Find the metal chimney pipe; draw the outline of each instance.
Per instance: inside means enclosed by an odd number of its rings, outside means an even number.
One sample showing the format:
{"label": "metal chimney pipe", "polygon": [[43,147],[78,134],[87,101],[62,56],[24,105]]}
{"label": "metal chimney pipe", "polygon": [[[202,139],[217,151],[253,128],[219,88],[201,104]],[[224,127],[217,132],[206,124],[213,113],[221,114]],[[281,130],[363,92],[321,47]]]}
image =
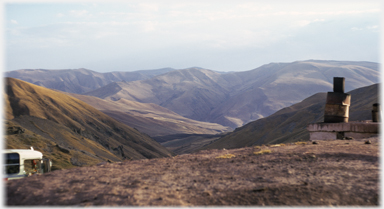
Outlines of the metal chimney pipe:
{"label": "metal chimney pipe", "polygon": [[333,92],[344,93],[345,83],[345,78],[343,77],[334,77],[333,82],[334,82],[333,85]]}
{"label": "metal chimney pipe", "polygon": [[372,112],[372,122],[379,122],[381,121],[380,114],[381,111],[380,104],[376,103],[374,105],[373,103]]}

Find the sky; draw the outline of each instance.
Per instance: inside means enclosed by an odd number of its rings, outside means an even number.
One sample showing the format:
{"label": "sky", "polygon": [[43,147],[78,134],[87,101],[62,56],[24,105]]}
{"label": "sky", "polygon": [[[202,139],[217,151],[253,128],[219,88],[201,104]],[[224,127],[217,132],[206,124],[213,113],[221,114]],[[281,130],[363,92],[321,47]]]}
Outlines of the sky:
{"label": "sky", "polygon": [[100,72],[145,70],[169,67],[177,69],[200,67],[217,71],[248,71],[272,62],[289,62],[312,59],[327,60],[368,61],[380,62],[380,33],[381,5],[379,0],[286,1],[238,0],[234,1],[200,0],[189,1],[181,0],[170,0],[88,1],[66,1],[66,3],[51,1],[28,1],[3,1],[4,71],[23,69],[73,69],[84,68]]}

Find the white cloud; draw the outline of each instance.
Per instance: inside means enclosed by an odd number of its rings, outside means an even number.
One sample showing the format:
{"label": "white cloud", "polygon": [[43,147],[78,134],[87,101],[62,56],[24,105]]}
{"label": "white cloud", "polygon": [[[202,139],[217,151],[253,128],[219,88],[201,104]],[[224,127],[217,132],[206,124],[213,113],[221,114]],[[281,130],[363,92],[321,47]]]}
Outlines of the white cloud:
{"label": "white cloud", "polygon": [[86,10],[72,10],[68,12],[70,13],[70,15],[77,17],[88,17],[93,16]]}
{"label": "white cloud", "polygon": [[362,28],[354,27],[350,29],[353,31],[359,31],[364,30]]}
{"label": "white cloud", "polygon": [[14,20],[9,21],[13,24],[18,24],[18,21]]}
{"label": "white cloud", "polygon": [[313,20],[299,20],[293,23],[294,26],[303,27],[304,27],[312,23],[317,22],[323,22],[326,20],[324,19],[315,19]]}
{"label": "white cloud", "polygon": [[378,33],[379,29],[379,25],[371,25],[366,27],[368,30],[377,31]]}
{"label": "white cloud", "polygon": [[139,3],[137,7],[140,12],[148,13],[155,12],[159,11],[159,6],[158,4],[150,3]]}
{"label": "white cloud", "polygon": [[143,21],[141,25],[142,27],[144,32],[150,32],[155,31],[156,27],[155,28],[156,23],[153,21],[144,21],[144,23]]}
{"label": "white cloud", "polygon": [[367,26],[368,29],[378,29],[380,27],[378,25],[375,25],[371,26]]}
{"label": "white cloud", "polygon": [[295,22],[297,23],[294,25],[300,26],[298,27],[303,27],[308,25],[312,22],[309,20],[300,20]]}
{"label": "white cloud", "polygon": [[272,10],[273,9],[272,5],[268,4],[264,4],[257,2],[248,2],[246,3],[241,3],[236,6],[237,9],[244,11],[244,10],[247,11],[257,12],[264,11]]}
{"label": "white cloud", "polygon": [[352,27],[351,30],[354,31],[359,31],[368,30],[376,32],[380,31],[379,30],[379,26],[377,25],[369,25],[365,27]]}

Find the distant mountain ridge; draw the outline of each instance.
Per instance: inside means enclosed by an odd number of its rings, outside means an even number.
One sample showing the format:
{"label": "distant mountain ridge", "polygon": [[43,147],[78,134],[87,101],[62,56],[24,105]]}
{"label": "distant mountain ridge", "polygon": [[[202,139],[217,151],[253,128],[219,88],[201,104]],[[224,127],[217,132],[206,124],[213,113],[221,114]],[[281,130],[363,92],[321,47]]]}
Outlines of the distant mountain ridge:
{"label": "distant mountain ridge", "polygon": [[[156,74],[149,71],[144,71],[132,79],[132,74],[126,78],[124,72],[116,72],[100,74],[85,69],[71,70],[63,70],[59,76],[55,74],[60,71],[47,71],[25,70],[9,72],[6,76],[14,77],[42,86],[67,92],[80,93],[114,101],[124,99],[144,103],[152,103],[166,108],[184,117],[205,122],[216,123],[233,128],[237,128],[250,122],[270,115],[283,108],[299,102],[305,98],[318,92],[332,91],[333,77],[345,77],[347,82],[345,87],[347,91],[379,82],[379,63],[367,62],[323,60],[307,60],[288,63],[270,63],[249,71],[221,73],[197,67],[178,70],[171,69],[155,70]],[[152,77],[146,77],[142,74],[149,73]]]}
{"label": "distant mountain ridge", "polygon": [[24,69],[6,72],[4,73],[5,77],[10,77],[26,81],[30,83],[49,88],[71,93],[81,94],[101,87],[113,82],[122,81],[131,81],[147,79],[157,75],[176,70],[171,68],[165,68],[153,70],[143,70],[127,72],[113,72],[101,73],[86,69],[81,68],[79,69],[48,70],[46,69]]}
{"label": "distant mountain ridge", "polygon": [[209,70],[198,68],[192,68],[170,72],[148,79],[129,82],[115,82],[85,94],[109,100],[117,101],[122,98],[145,103],[154,103],[171,110],[185,117],[201,121],[216,123],[234,128],[239,127],[247,123],[270,115],[283,108],[301,101],[303,99],[318,92],[331,91],[333,84],[333,77],[345,77],[346,81],[345,91],[373,84],[379,82],[379,69],[377,63],[365,62],[331,61],[308,60],[289,63],[271,63],[249,71],[222,74]]}

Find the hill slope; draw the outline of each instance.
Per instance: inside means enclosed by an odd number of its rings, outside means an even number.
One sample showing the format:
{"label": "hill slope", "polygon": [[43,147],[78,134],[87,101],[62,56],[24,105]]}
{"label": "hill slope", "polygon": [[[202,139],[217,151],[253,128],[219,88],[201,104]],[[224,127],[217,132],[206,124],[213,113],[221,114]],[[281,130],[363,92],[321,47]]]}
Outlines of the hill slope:
{"label": "hill slope", "polygon": [[235,128],[260,118],[266,117],[283,108],[294,104],[318,92],[332,91],[333,77],[346,77],[346,91],[373,84],[378,82],[379,76],[378,64],[369,62],[323,61],[309,60],[290,63],[273,63],[265,65],[250,71],[229,73],[224,74],[200,68],[192,68],[174,71],[154,77],[150,79],[130,82],[115,82],[86,94],[115,101],[123,98],[132,101],[157,104],[185,117],[196,120],[217,123]]}
{"label": "hill slope", "polygon": [[87,104],[79,100],[62,93],[12,78],[7,78],[5,90],[6,125],[7,134],[6,139],[6,148],[28,148],[32,146],[37,150],[42,151],[47,157],[51,157],[57,169],[62,168],[66,168],[77,165],[85,165],[94,164],[104,161],[119,161],[125,159],[140,159],[171,156],[171,153],[148,136],[134,129],[115,120]]}
{"label": "hill slope", "polygon": [[[322,122],[323,120],[324,108],[326,97],[326,93],[317,93],[301,102],[281,110],[268,117],[257,120],[246,125],[226,135],[202,149],[207,149],[238,148],[248,146],[266,144],[275,144],[309,140],[309,134],[306,128],[309,123]],[[351,96],[350,117],[350,121],[357,120],[371,120],[371,115],[372,105],[378,102],[378,91],[379,87],[378,83],[373,85],[357,89],[350,92]]]}

